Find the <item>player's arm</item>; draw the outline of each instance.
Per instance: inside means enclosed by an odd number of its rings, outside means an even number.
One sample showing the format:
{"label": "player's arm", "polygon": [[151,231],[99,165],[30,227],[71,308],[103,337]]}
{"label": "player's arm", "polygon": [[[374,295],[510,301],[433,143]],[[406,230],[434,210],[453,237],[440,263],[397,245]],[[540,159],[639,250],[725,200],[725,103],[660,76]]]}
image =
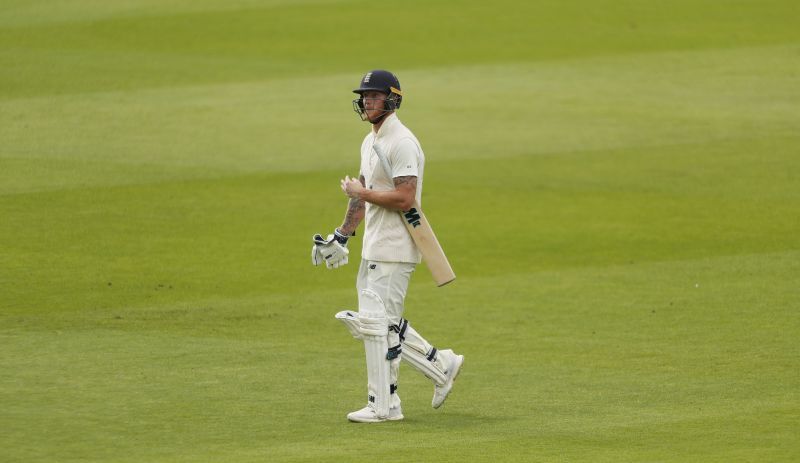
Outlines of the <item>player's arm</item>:
{"label": "player's arm", "polygon": [[382,191],[367,189],[362,182],[345,176],[341,183],[342,189],[351,200],[359,200],[371,203],[392,210],[407,211],[412,207],[416,198],[417,176],[400,176],[393,179],[395,189],[391,190]]}
{"label": "player's arm", "polygon": [[[363,199],[351,197],[348,203],[348,205],[344,220],[342,224],[339,228],[339,231],[346,236],[352,236],[357,228],[364,218],[365,214],[365,203]],[[357,182],[363,187],[365,184],[365,178],[362,174]]]}
{"label": "player's arm", "polygon": [[[348,263],[348,256],[347,243],[350,237],[354,235],[356,229],[363,219],[365,215],[365,205],[364,201],[357,198],[350,198],[344,220],[341,226],[335,229],[333,233],[328,235],[326,238],[319,234],[315,234],[312,238],[314,244],[312,248],[311,255],[312,264],[316,266],[320,264],[324,261],[328,269],[337,268]],[[360,184],[363,186],[365,182],[364,176],[360,176]]]}

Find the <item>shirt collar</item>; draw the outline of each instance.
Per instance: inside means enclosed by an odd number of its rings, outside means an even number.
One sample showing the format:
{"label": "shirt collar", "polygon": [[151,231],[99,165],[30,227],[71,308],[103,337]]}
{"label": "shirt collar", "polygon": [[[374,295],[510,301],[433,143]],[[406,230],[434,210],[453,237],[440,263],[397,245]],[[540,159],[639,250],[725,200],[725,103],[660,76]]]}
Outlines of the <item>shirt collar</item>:
{"label": "shirt collar", "polygon": [[391,132],[392,128],[395,124],[399,122],[398,117],[397,119],[396,113],[392,113],[386,116],[379,130],[375,135],[376,139],[380,138]]}

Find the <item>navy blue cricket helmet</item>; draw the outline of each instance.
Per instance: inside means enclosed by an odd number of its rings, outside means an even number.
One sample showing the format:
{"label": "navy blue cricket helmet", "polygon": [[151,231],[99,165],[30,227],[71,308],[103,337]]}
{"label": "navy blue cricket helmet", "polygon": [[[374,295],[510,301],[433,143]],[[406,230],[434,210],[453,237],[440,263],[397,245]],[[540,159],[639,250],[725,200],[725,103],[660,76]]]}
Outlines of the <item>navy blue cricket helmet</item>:
{"label": "navy blue cricket helmet", "polygon": [[384,70],[374,70],[366,73],[362,78],[359,87],[352,91],[360,95],[359,99],[353,100],[354,111],[360,116],[362,120],[367,120],[364,110],[363,97],[363,93],[369,91],[377,91],[387,95],[385,102],[383,115],[373,123],[378,122],[390,112],[400,108],[402,100],[402,90],[398,78],[391,72]]}

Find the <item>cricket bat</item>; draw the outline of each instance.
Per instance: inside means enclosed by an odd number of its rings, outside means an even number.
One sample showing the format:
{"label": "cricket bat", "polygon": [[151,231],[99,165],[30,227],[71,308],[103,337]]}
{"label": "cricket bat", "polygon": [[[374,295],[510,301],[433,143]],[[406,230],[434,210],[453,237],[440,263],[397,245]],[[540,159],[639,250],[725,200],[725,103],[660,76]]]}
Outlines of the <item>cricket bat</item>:
{"label": "cricket bat", "polygon": [[[436,283],[440,287],[453,281],[456,276],[429,222],[415,200],[411,210],[400,212],[404,223],[420,252]],[[372,145],[379,158],[383,168],[389,177],[391,177],[391,168],[385,154],[379,146]]]}

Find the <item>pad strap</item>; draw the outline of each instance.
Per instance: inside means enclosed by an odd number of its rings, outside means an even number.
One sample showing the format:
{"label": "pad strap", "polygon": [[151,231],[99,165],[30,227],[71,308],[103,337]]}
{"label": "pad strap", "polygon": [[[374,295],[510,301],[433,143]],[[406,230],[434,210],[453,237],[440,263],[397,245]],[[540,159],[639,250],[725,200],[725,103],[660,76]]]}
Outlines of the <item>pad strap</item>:
{"label": "pad strap", "polygon": [[402,349],[400,344],[397,345],[389,348],[386,357],[387,360],[392,360],[399,357],[402,352]]}

